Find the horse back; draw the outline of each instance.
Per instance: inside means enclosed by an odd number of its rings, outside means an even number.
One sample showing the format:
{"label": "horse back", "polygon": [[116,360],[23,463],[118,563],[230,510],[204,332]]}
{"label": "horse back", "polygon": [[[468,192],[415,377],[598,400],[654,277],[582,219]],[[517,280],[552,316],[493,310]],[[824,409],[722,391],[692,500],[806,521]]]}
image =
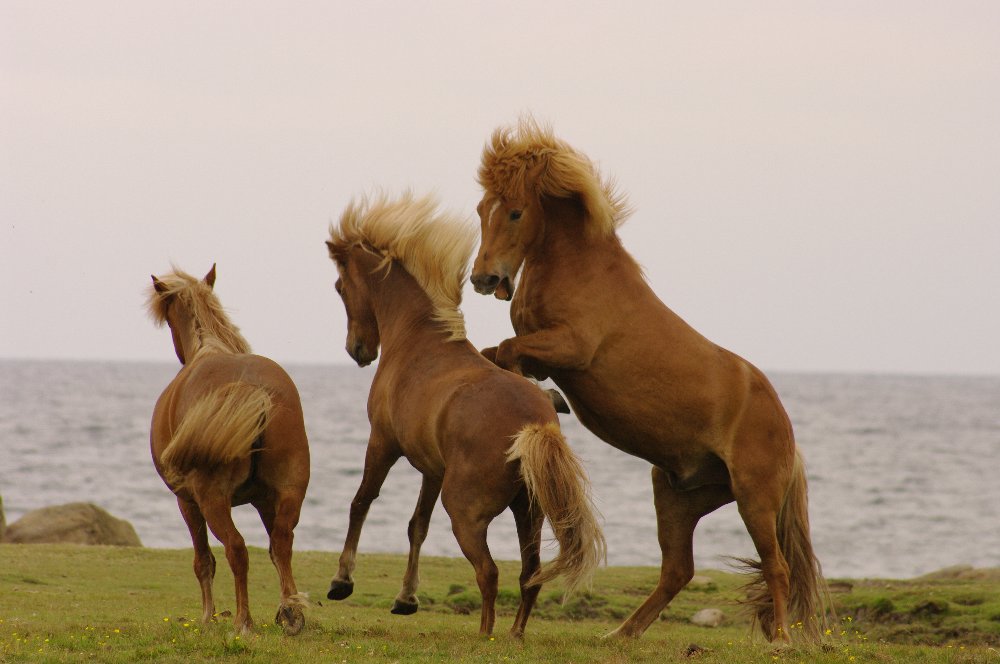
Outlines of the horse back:
{"label": "horse back", "polygon": [[548,397],[530,381],[499,368],[484,358],[467,343],[462,342],[464,352],[450,353],[427,361],[427,353],[421,359],[396,363],[392,366],[383,359],[372,387],[369,410],[372,426],[385,432],[385,436],[398,441],[401,451],[419,471],[441,475],[446,467],[464,458],[476,458],[480,465],[500,466],[506,463],[506,454],[514,437],[526,424],[559,422]]}

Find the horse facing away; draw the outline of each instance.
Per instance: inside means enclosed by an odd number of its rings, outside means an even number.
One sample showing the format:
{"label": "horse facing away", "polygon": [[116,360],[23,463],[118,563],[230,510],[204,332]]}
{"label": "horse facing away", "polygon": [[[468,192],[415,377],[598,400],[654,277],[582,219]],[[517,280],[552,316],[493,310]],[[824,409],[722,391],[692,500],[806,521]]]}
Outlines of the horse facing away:
{"label": "horse facing away", "polygon": [[806,477],[789,420],[774,389],[761,371],[740,357],[704,338],[661,302],[648,285],[639,266],[623,247],[615,230],[629,214],[625,199],[601,179],[588,159],[528,117],[514,128],[496,130],[484,149],[478,175],[485,194],[478,206],[483,240],[470,277],[477,292],[511,301],[510,314],[516,336],[482,352],[503,368],[540,379],[551,377],[567,397],[581,422],[605,442],[650,462],[662,565],[659,583],[649,597],[613,634],[639,637],[694,574],[692,534],[700,518],[734,499],[762,562],[743,561],[759,572],[748,588],[748,603],[767,638],[788,640],[790,624],[800,621],[807,636],[818,640],[824,619],[825,586],[809,536]]}
{"label": "horse facing away", "polygon": [[[348,316],[347,352],[362,367],[376,360],[381,345],[382,354],[367,403],[371,428],[362,481],[350,508],[349,527],[337,574],[330,584],[329,599],[344,599],[353,592],[356,549],[365,517],[392,465],[403,456],[423,474],[422,485],[408,532],[411,547],[402,586],[391,612],[409,615],[417,610],[418,558],[438,495],[451,519],[454,536],[474,569],[482,598],[480,634],[493,633],[498,572],[487,545],[487,526],[507,507],[513,512],[521,550],[520,603],[510,634],[521,637],[542,583],[563,574],[568,592],[585,583],[604,555],[606,545],[590,503],[588,479],[561,433],[551,400],[536,385],[489,362],[465,338],[464,321],[458,308],[474,241],[474,227],[436,211],[435,200],[407,194],[394,201],[383,197],[350,205],[330,232],[329,253],[338,270],[337,288]],[[547,516],[560,548],[557,557],[543,569],[540,564],[541,528]]]}
{"label": "horse facing away", "polygon": [[233,523],[230,507],[250,503],[257,509],[270,539],[270,556],[280,578],[281,600],[275,620],[289,636],[300,632],[304,624],[305,597],[297,592],[291,569],[293,530],[298,521],[310,474],[309,450],[298,392],[290,377],[273,361],[250,353],[249,345],[229,320],[213,290],[216,274],[215,265],[202,281],[178,270],[161,277],[153,276],[147,307],[155,322],[169,325],[181,370],[161,394],[154,409],[151,428],[151,449],[154,465],[168,487],[176,494],[178,506],[191,534],[194,548],[194,571],[201,587],[204,623],[212,620],[215,612],[212,585],[217,563],[208,545],[206,525],[222,543],[235,580],[236,608],[234,626],[241,634],[249,634],[254,626],[249,612],[247,584],[248,556],[244,540]]}

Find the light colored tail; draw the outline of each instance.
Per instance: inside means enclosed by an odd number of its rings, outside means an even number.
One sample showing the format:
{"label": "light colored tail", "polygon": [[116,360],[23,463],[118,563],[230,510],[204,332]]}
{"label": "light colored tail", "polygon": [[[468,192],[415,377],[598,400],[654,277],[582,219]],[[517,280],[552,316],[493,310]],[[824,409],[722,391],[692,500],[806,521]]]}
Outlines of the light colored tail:
{"label": "light colored tail", "polygon": [[579,460],[569,447],[558,426],[553,423],[528,425],[519,432],[507,454],[508,461],[519,460],[523,479],[530,499],[536,501],[549,521],[559,545],[559,552],[556,558],[536,573],[529,583],[533,585],[540,585],[559,575],[564,576],[567,594],[588,583],[599,564],[606,559],[606,541],[595,516],[595,512],[590,496],[589,480]]}
{"label": "light colored tail", "polygon": [[[804,465],[800,453],[796,449],[792,478],[786,494],[785,501],[777,517],[777,532],[780,549],[789,567],[789,581],[788,616],[793,635],[799,630],[811,641],[819,641],[827,624],[827,619],[832,611],[832,605],[819,561],[812,550],[808,514],[807,484]],[[776,628],[773,599],[760,572],[760,561],[742,560],[746,567],[758,571],[755,577],[747,586],[747,603],[750,607],[754,624],[758,625],[766,635],[773,635]]]}
{"label": "light colored tail", "polygon": [[203,397],[187,411],[170,441],[159,458],[169,482],[176,487],[182,484],[184,474],[195,468],[207,468],[227,463],[249,455],[255,442],[267,428],[273,406],[272,400],[267,390],[259,386],[238,382],[226,384]]}

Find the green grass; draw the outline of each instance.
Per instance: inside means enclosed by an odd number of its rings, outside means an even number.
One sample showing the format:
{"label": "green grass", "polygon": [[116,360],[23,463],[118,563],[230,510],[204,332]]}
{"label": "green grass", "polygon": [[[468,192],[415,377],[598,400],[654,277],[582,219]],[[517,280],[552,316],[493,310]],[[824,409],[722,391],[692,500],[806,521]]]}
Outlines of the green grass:
{"label": "green grass", "polygon": [[[621,662],[688,661],[689,646],[698,645],[697,661],[740,664],[746,662],[1000,662],[1000,574],[996,570],[903,581],[857,581],[835,585],[835,600],[840,619],[822,647],[774,647],[751,633],[737,606],[741,576],[717,571],[700,572],[710,581],[682,591],[657,623],[639,640],[602,639],[641,602],[658,578],[656,568],[614,567],[599,571],[592,590],[561,604],[559,586],[545,587],[522,642],[506,635],[517,604],[517,563],[502,562],[496,636],[478,637],[479,596],[470,566],[464,560],[428,557],[422,560],[421,610],[411,617],[392,616],[389,611],[400,584],[406,559],[393,555],[362,555],[359,559],[354,596],[343,602],[326,601],[325,593],[337,562],[336,553],[296,552],[294,563],[299,588],[310,593],[314,603],[306,612],[307,625],[299,637],[287,638],[273,622],[278,593],[275,573],[265,550],[251,549],[250,598],[256,633],[247,639],[235,636],[226,616],[212,625],[199,624],[200,600],[189,551],[61,545],[0,545],[0,661],[77,662],[186,662],[197,661],[266,662]],[[220,550],[215,602],[219,612],[234,609],[232,579]],[[690,615],[704,607],[721,608],[728,621],[717,629],[700,628],[689,624]]]}

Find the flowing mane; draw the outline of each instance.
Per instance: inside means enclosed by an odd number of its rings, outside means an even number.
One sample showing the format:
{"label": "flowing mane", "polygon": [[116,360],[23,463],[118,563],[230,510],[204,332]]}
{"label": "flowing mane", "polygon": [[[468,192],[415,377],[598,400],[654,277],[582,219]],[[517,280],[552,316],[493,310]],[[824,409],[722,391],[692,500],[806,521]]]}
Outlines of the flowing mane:
{"label": "flowing mane", "polygon": [[463,287],[469,268],[469,259],[476,240],[476,228],[458,217],[440,212],[435,198],[429,195],[419,198],[408,192],[395,201],[383,194],[371,199],[365,198],[350,203],[341,216],[339,224],[330,226],[330,256],[337,261],[337,254],[354,245],[361,245],[382,255],[387,270],[396,259],[417,282],[429,297],[435,310],[434,318],[445,326],[451,340],[466,339],[464,319],[459,309]]}
{"label": "flowing mane", "polygon": [[587,212],[587,232],[599,235],[610,235],[625,221],[631,212],[625,195],[618,192],[612,179],[602,179],[596,168],[588,158],[554,136],[551,127],[539,125],[532,117],[521,117],[516,128],[504,127],[494,130],[490,141],[484,148],[477,179],[486,191],[505,200],[523,200],[532,195],[562,198],[578,196]]}
{"label": "flowing mane", "polygon": [[203,349],[208,348],[233,353],[251,353],[250,346],[238,329],[229,319],[221,303],[208,284],[174,267],[171,273],[157,278],[166,289],[159,293],[153,285],[149,287],[147,302],[147,310],[156,324],[161,326],[167,322],[167,310],[175,300],[188,309],[196,327],[199,331]]}

